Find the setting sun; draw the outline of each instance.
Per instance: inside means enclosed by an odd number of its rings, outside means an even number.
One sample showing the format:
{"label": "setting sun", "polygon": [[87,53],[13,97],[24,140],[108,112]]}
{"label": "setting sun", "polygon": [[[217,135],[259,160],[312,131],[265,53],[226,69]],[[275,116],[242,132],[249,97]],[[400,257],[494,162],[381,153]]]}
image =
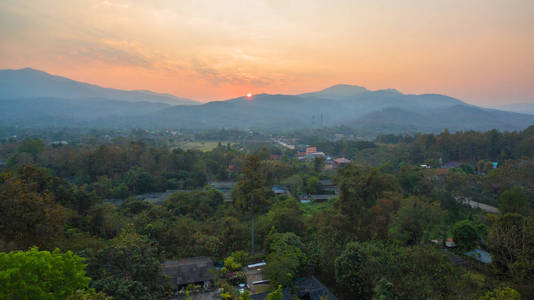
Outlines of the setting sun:
{"label": "setting sun", "polygon": [[252,96],[252,94],[251,93],[247,93],[246,97],[247,95],[247,98],[251,98]]}

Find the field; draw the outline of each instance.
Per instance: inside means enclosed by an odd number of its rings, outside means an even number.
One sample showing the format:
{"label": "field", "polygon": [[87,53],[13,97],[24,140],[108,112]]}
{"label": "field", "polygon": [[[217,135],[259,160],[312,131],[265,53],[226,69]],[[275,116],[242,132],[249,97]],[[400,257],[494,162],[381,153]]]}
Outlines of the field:
{"label": "field", "polygon": [[209,151],[215,148],[216,148],[219,143],[219,142],[223,145],[227,145],[228,143],[232,144],[234,144],[226,141],[185,141],[187,142],[182,142],[177,144],[176,147],[179,148],[186,150],[199,150],[204,152]]}

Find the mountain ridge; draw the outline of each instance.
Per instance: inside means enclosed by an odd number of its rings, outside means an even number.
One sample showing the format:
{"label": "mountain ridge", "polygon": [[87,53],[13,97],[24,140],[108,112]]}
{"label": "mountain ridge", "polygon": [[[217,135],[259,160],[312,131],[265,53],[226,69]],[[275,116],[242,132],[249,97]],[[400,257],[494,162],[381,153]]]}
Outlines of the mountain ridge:
{"label": "mountain ridge", "polygon": [[89,100],[93,98],[115,100],[133,102],[142,102],[163,103],[173,105],[195,105],[200,103],[196,101],[189,99],[177,97],[173,95],[145,90],[125,90],[103,87],[93,84],[77,81],[66,77],[55,75],[39,70],[27,67],[20,69],[6,69],[0,70],[0,99],[21,99],[42,98],[75,99],[84,99]]}
{"label": "mountain ridge", "polygon": [[[119,99],[109,100],[106,93],[100,94],[71,95],[73,90],[59,91],[55,96],[36,94],[29,98],[13,97],[13,94],[39,90],[39,81],[34,85],[31,79],[15,81],[26,83],[18,86],[9,85],[5,75],[0,70],[0,125],[41,126],[73,126],[119,128],[187,128],[196,129],[231,128],[285,131],[299,129],[340,126],[348,126],[361,131],[378,133],[437,132],[448,128],[452,131],[463,130],[486,130],[495,128],[502,130],[519,130],[534,124],[534,116],[479,107],[445,95],[435,94],[404,94],[395,89],[371,90],[357,85],[339,84],[318,91],[293,95],[261,93],[247,97],[241,97],[192,105],[174,105],[162,102],[142,101],[147,97],[155,97],[160,100],[175,96],[143,90],[131,91],[112,90],[111,96],[117,95],[114,91],[119,91]],[[45,77],[50,76],[55,81],[72,83],[87,88],[86,84],[43,72]],[[96,88],[99,93],[108,89],[89,85],[89,89]],[[36,74],[34,69],[25,69],[31,74]],[[71,96],[68,100],[57,96],[62,95]]]}

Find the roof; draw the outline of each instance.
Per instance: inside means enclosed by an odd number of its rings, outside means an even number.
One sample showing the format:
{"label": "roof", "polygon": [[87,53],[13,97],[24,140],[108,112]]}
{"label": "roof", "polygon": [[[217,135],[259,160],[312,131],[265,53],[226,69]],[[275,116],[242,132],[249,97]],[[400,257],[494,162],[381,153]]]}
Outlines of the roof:
{"label": "roof", "polygon": [[[323,297],[328,300],[337,300],[337,297],[330,292],[326,287],[313,276],[309,277],[297,279],[295,285],[295,292],[294,294],[290,288],[285,288],[282,290],[283,294],[283,300],[291,300],[295,299],[295,296],[302,299],[319,300]],[[251,295],[252,300],[264,300],[270,292],[265,292],[263,293]]]}
{"label": "roof", "polygon": [[194,257],[190,258],[186,258],[172,261],[167,261],[162,264],[163,271],[166,276],[170,278],[172,283],[177,285],[177,286],[206,281],[215,280],[215,273],[210,270],[214,267],[213,262],[209,257]]}
{"label": "roof", "polygon": [[351,162],[350,160],[343,157],[342,158],[338,158],[334,160],[336,163],[341,164],[346,164]]}
{"label": "roof", "polygon": [[327,200],[336,197],[336,195],[334,194],[312,194],[311,197],[312,200]]}
{"label": "roof", "polygon": [[475,250],[468,252],[465,253],[465,255],[469,256],[483,263],[488,264],[492,262],[492,259],[491,254],[486,251],[478,249],[475,249]]}
{"label": "roof", "polygon": [[236,184],[236,182],[210,182],[209,185],[214,188],[216,189],[219,188],[233,188]]}

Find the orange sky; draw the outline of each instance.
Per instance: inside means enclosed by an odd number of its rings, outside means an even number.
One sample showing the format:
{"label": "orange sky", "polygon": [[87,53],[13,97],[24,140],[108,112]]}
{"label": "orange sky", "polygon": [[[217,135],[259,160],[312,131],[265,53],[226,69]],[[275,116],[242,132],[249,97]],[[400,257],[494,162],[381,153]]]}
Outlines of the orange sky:
{"label": "orange sky", "polygon": [[519,102],[534,102],[534,1],[522,0],[423,0],[413,1],[299,0],[231,1],[177,0],[129,1],[123,0],[89,1],[1,0],[0,5],[0,69],[30,67],[78,80],[121,89],[148,89],[204,101],[241,96],[248,92],[295,93],[317,90],[338,83],[358,84],[371,89],[394,88],[406,93],[443,93],[476,104],[497,104]]}

